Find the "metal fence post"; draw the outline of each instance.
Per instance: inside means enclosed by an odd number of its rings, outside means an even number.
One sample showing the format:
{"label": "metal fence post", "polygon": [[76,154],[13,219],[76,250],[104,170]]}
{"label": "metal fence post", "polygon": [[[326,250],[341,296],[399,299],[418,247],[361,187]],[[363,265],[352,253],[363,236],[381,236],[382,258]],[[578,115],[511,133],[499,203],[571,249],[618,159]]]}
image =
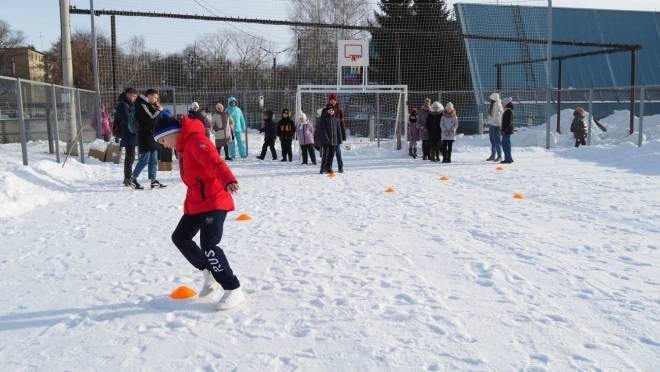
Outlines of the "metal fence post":
{"label": "metal fence post", "polygon": [[76,94],[77,116],[77,120],[79,124],[80,122],[79,134],[78,139],[79,143],[80,159],[81,163],[85,163],[83,137],[84,126],[82,124],[82,116],[80,100],[80,89],[76,89]]}
{"label": "metal fence post", "polygon": [[57,109],[57,97],[55,88],[54,83],[51,87],[51,91],[50,93],[51,97],[53,118],[52,124],[54,127],[52,130],[54,134],[55,150],[57,164],[61,162],[60,156],[59,141],[60,143],[59,134],[58,112]]}
{"label": "metal fence post", "polygon": [[377,135],[377,147],[380,147],[381,127],[380,110],[380,97],[379,93],[376,93],[376,115]]}
{"label": "metal fence post", "polygon": [[19,120],[19,127],[21,143],[23,165],[27,166],[28,164],[27,142],[27,138],[25,124],[23,105],[22,89],[21,84],[21,79],[17,77],[16,82],[17,111]]}
{"label": "metal fence post", "polygon": [[644,114],[645,92],[645,87],[641,85],[640,90],[640,94],[639,98],[640,102],[639,107],[639,119],[638,129],[639,133],[638,140],[638,146],[642,146],[643,138],[643,128]]}
{"label": "metal fence post", "polygon": [[[546,125],[546,149],[550,149],[551,136],[550,127],[552,91],[552,46],[553,32],[552,9],[553,9],[552,0],[548,0],[547,15],[547,34],[546,57],[546,103],[545,107]],[[560,115],[559,111],[556,115]]]}
{"label": "metal fence post", "polygon": [[173,115],[176,119],[177,117],[177,109],[176,92],[176,88],[173,87],[172,90],[173,111]]}
{"label": "metal fence post", "polygon": [[588,109],[589,113],[588,126],[587,141],[587,145],[591,145],[592,126],[593,120],[593,89],[589,89],[588,102]]}
{"label": "metal fence post", "polygon": [[484,117],[483,113],[480,112],[478,115],[478,133],[479,135],[483,135],[484,131]]}

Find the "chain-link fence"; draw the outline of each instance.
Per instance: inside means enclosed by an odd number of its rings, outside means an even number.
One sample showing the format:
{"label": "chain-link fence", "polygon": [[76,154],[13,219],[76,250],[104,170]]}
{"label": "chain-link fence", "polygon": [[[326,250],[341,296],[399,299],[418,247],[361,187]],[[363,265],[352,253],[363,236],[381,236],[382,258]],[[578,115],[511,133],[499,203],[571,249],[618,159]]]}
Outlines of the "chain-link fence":
{"label": "chain-link fence", "polygon": [[23,156],[23,163],[27,166],[29,159],[29,150],[28,143],[34,141],[48,141],[49,154],[53,154],[58,162],[64,153],[79,156],[84,163],[85,145],[97,138],[97,131],[91,124],[93,114],[95,110],[95,101],[96,93],[92,91],[73,88],[39,82],[0,76],[0,143],[21,143]]}

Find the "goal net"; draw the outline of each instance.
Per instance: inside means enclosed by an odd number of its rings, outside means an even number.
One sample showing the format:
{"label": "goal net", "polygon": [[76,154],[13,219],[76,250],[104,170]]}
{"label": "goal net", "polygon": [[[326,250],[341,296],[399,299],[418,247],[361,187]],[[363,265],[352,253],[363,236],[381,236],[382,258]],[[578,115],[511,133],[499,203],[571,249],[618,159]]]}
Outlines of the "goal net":
{"label": "goal net", "polygon": [[318,125],[322,109],[328,104],[330,95],[336,95],[338,104],[342,111],[347,131],[348,142],[354,144],[371,142],[386,143],[390,145],[395,149],[401,149],[405,144],[407,133],[406,123],[408,114],[406,102],[408,98],[407,85],[353,85],[298,85],[296,99],[296,113],[304,112],[311,123]]}

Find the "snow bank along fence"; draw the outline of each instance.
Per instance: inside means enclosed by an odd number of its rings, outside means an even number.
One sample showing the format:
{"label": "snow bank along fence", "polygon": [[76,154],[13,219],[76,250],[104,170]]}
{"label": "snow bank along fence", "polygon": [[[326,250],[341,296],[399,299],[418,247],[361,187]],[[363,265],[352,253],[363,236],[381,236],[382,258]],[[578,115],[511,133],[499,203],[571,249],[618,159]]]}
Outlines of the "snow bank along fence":
{"label": "snow bank along fence", "polygon": [[[559,133],[570,133],[571,117],[561,114],[561,110],[573,110],[579,106],[586,110],[589,115],[588,119],[588,144],[590,144],[592,131],[596,122],[619,111],[625,111],[628,115],[619,115],[621,122],[617,122],[615,128],[610,128],[608,137],[636,143],[641,146],[650,133],[645,132],[644,125],[644,117],[660,114],[660,86],[656,85],[649,86],[621,87],[611,87],[584,89],[553,89],[551,93],[551,105],[552,109],[550,113],[553,117],[549,124],[551,131]],[[537,90],[502,90],[500,96],[512,96],[514,105],[514,123],[516,127],[532,127],[546,124],[545,110],[546,100],[545,91]],[[484,94],[483,103],[477,111],[480,134],[487,128],[488,106],[488,95]]]}
{"label": "snow bank along fence", "polygon": [[[41,82],[8,77],[0,75],[0,143],[21,143],[23,164],[27,165],[29,160],[27,143],[33,141],[48,141],[50,154],[54,154],[56,161],[60,162],[62,154],[70,152],[80,157],[80,161],[84,162],[84,144],[92,141],[101,134],[91,126],[92,117],[95,111],[96,92]],[[60,143],[66,143],[64,147],[60,149]]]}

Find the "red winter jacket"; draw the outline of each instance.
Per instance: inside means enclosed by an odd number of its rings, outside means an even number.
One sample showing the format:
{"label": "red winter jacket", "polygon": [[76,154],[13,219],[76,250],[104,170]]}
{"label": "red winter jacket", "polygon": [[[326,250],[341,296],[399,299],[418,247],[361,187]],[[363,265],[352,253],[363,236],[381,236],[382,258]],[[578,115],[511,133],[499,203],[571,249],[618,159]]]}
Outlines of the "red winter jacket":
{"label": "red winter jacket", "polygon": [[238,182],[227,165],[219,156],[215,146],[206,135],[206,130],[203,123],[197,119],[191,119],[185,116],[182,119],[182,129],[176,146],[182,180],[187,187],[187,192],[184,204],[184,214],[192,215],[215,210],[230,211],[235,210],[232,196],[226,189],[227,185]]}

